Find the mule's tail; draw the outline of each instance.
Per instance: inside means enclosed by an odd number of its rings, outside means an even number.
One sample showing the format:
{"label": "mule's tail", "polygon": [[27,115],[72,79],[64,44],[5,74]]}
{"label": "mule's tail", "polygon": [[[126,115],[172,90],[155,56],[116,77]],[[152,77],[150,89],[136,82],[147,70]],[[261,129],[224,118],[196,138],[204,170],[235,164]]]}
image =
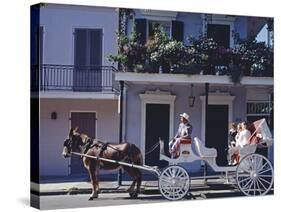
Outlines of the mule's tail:
{"label": "mule's tail", "polygon": [[130,150],[129,154],[131,159],[134,164],[139,165],[143,165],[143,158],[142,154],[140,150],[135,144],[131,144],[130,149]]}

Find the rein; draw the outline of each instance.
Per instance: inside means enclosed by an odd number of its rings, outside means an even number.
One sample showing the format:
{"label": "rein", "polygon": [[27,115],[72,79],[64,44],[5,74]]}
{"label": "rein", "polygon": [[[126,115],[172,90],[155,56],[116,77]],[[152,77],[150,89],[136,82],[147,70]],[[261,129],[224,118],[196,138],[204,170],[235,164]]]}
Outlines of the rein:
{"label": "rein", "polygon": [[152,146],[149,151],[148,151],[144,154],[147,155],[153,152],[160,144],[158,141],[157,143]]}

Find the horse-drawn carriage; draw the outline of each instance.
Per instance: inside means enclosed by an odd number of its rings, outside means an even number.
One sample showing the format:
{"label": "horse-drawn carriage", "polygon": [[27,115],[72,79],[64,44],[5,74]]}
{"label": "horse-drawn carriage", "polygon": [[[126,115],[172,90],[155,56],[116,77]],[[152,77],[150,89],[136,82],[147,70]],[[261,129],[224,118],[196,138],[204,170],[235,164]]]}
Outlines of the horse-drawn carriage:
{"label": "horse-drawn carriage", "polygon": [[183,198],[187,193],[190,187],[190,179],[188,172],[182,167],[177,164],[188,163],[198,160],[202,160],[216,172],[223,172],[225,173],[224,177],[226,182],[235,181],[238,187],[242,193],[248,196],[263,195],[267,194],[271,189],[273,185],[273,167],[270,161],[265,156],[256,153],[256,148],[267,148],[272,145],[273,139],[270,131],[266,123],[265,118],[252,123],[253,132],[249,140],[249,144],[239,149],[240,156],[241,160],[236,166],[218,166],[216,162],[217,154],[217,150],[213,148],[209,148],[205,147],[200,139],[196,137],[194,139],[196,153],[194,153],[190,142],[183,142],[180,146],[180,150],[181,154],[178,158],[174,159],[167,157],[164,153],[164,142],[160,140],[160,160],[164,160],[169,162],[170,166],[166,167],[161,173],[159,177],[159,190],[164,197],[170,200],[177,200]]}
{"label": "horse-drawn carriage", "polygon": [[[191,141],[180,143],[180,155],[176,158],[171,158],[165,155],[164,150],[164,141],[160,140],[160,160],[168,161],[170,165],[161,170],[157,167],[152,167],[134,162],[132,156],[132,162],[125,161],[125,160],[102,157],[99,155],[89,155],[88,153],[74,152],[73,145],[74,147],[73,139],[68,139],[67,143],[72,147],[68,153],[79,155],[90,161],[101,161],[105,163],[109,163],[131,168],[135,170],[139,169],[149,171],[155,173],[159,179],[159,190],[164,197],[169,200],[178,200],[186,196],[190,188],[190,183],[192,179],[189,175],[186,169],[179,165],[182,163],[190,163],[199,160],[203,161],[211,167],[216,172],[223,172],[225,173],[224,177],[227,183],[235,181],[238,187],[242,193],[248,196],[263,195],[267,194],[271,189],[273,185],[273,167],[270,161],[265,156],[256,153],[256,148],[266,148],[272,145],[273,139],[270,131],[264,118],[251,124],[253,129],[249,144],[239,150],[241,161],[235,166],[218,166],[216,162],[217,154],[217,149],[205,147],[199,138],[194,137],[194,145],[195,151],[193,151]],[[135,179],[137,183],[137,188],[134,192],[130,193],[130,197],[136,197],[139,191],[140,182],[137,174],[132,186],[135,186]],[[93,193],[95,190],[96,186],[93,182]],[[205,176],[201,179],[208,178],[208,176]],[[119,147],[112,147],[113,150]],[[134,146],[135,151],[140,152],[135,148]]]}

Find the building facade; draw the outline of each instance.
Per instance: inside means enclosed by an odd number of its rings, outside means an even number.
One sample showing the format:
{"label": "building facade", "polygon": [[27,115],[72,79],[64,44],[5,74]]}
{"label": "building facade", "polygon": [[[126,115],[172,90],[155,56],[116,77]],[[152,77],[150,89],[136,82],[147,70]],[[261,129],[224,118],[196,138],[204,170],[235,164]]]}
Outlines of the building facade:
{"label": "building facade", "polygon": [[[180,119],[179,115],[185,112],[190,115],[190,121],[193,127],[192,138],[199,137],[207,147],[215,147],[218,152],[217,164],[223,166],[227,164],[228,127],[230,123],[234,122],[238,123],[243,121],[252,122],[261,118],[267,118],[268,124],[272,126],[273,76],[260,77],[250,76],[244,76],[239,84],[234,84],[228,76],[199,74],[174,73],[170,72],[163,73],[162,68],[151,73],[142,70],[138,73],[126,72],[119,72],[115,74],[115,80],[122,82],[127,86],[126,93],[126,124],[124,137],[129,141],[134,141],[141,149],[143,153],[148,152],[158,141],[160,136],[165,142],[165,151],[168,152],[168,142],[176,134]],[[181,41],[186,45],[190,44],[187,38],[191,36],[197,38],[204,36],[212,38],[221,46],[228,48],[234,48],[240,40],[249,40],[257,36],[259,32],[267,23],[267,18],[192,13],[145,10],[133,10],[130,17],[126,20],[128,28],[126,33],[130,34],[135,29],[139,36],[140,42],[145,43],[150,39],[156,26],[161,28],[164,33],[174,40]],[[159,152],[155,151],[144,156],[146,165],[166,166],[168,164],[158,161]],[[197,173],[202,171],[203,162],[197,161],[192,164],[183,164],[191,172]],[[273,161],[273,147],[261,152]],[[208,89],[208,107],[206,107],[206,85]]]}
{"label": "building facade", "polygon": [[64,140],[68,133],[71,127],[79,127],[80,131],[85,133],[94,138],[98,138],[105,141],[112,142],[118,142],[118,87],[114,85],[113,73],[115,69],[107,59],[107,55],[117,53],[116,34],[116,29],[118,29],[118,11],[113,8],[102,8],[79,6],[48,4],[42,4],[37,8],[32,10],[39,10],[40,18],[40,27],[37,31],[34,43],[38,45],[38,58],[36,64],[40,64],[38,69],[40,80],[40,145],[40,176],[73,176],[73,178],[82,174],[86,174],[86,170],[82,167],[79,158],[63,159],[61,155]]}
{"label": "building facade", "polygon": [[[145,43],[154,32],[155,27],[161,26],[162,30],[170,37],[189,45],[188,37],[192,36],[197,38],[203,35],[211,37],[219,44],[227,48],[233,48],[236,44],[238,39],[248,39],[257,35],[267,22],[266,18],[193,13],[144,10],[131,10],[125,16],[120,9],[110,8],[48,4],[43,4],[39,6],[40,15],[40,27],[34,30],[36,36],[31,38],[39,48],[34,62],[38,67],[34,69],[39,73],[40,89],[40,176],[78,176],[85,172],[80,162],[73,158],[69,160],[62,159],[61,155],[63,140],[67,135],[70,128],[78,126],[82,132],[86,133],[92,137],[113,143],[119,142],[119,126],[120,112],[119,103],[120,91],[123,95],[123,111],[122,115],[123,125],[122,140],[134,143],[139,146],[144,156],[145,164],[163,166],[168,165],[159,161],[159,153],[158,149],[147,155],[145,153],[158,142],[159,137],[165,140],[166,146],[169,140],[174,136],[178,126],[180,113],[187,112],[190,116],[190,121],[193,127],[192,138],[198,137],[209,147],[217,147],[218,155],[217,164],[226,165],[226,154],[228,126],[230,122],[252,121],[265,117],[272,124],[273,76],[262,77],[244,76],[239,84],[233,84],[228,76],[206,75],[197,74],[193,75],[156,72],[152,73],[139,73],[118,71],[117,63],[114,67],[107,59],[108,54],[118,54],[118,47],[116,31],[122,31],[129,35],[135,29],[139,36],[140,42]],[[190,172],[198,173],[202,168],[202,162],[198,161],[191,164],[185,164]],[[273,148],[264,153],[273,160]],[[208,88],[208,107],[206,107],[206,88]],[[119,90],[119,83],[124,83],[124,90]]]}

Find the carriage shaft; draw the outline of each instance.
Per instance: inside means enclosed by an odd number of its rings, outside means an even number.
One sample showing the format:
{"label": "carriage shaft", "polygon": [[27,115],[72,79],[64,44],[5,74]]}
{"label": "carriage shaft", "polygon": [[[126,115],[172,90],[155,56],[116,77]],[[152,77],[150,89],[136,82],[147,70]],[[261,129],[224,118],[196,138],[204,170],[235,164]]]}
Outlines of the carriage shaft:
{"label": "carriage shaft", "polygon": [[76,152],[72,152],[72,154],[93,159],[117,164],[129,167],[134,168],[140,169],[156,173],[158,177],[159,175],[160,177],[160,171],[156,168],[148,166],[137,165],[129,163],[117,161],[117,160],[108,159],[100,157],[88,155],[89,154],[83,154]]}

